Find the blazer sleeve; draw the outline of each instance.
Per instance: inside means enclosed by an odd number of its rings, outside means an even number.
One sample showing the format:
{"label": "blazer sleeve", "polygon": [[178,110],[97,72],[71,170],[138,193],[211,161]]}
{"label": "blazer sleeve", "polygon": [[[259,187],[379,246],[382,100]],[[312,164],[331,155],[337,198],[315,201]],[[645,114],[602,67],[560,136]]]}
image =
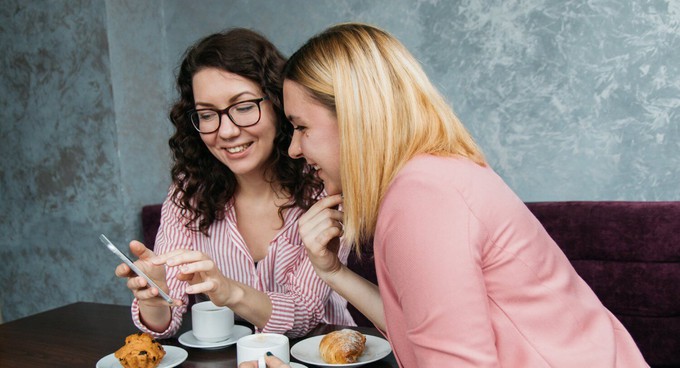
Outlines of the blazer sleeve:
{"label": "blazer sleeve", "polygon": [[397,177],[383,201],[376,238],[381,244],[382,249],[375,248],[378,267],[384,270],[380,283],[394,298],[385,302],[388,336],[395,324],[412,348],[419,367],[499,367],[497,359],[482,265],[482,247],[488,236],[480,221],[473,214],[461,193],[446,183],[439,182],[428,176]]}

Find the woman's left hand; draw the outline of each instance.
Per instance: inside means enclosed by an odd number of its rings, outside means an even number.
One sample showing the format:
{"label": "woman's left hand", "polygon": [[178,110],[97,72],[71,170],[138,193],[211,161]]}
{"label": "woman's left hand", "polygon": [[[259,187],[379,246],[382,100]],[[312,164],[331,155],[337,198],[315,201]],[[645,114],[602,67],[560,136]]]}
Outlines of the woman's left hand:
{"label": "woman's left hand", "polygon": [[217,267],[215,263],[209,256],[202,252],[183,249],[178,249],[152,258],[151,262],[157,265],[166,264],[169,266],[177,266],[181,269],[177,277],[180,281],[187,281],[190,285],[186,290],[186,294],[197,294],[204,293],[217,305],[227,305],[233,291],[232,280],[225,277]]}

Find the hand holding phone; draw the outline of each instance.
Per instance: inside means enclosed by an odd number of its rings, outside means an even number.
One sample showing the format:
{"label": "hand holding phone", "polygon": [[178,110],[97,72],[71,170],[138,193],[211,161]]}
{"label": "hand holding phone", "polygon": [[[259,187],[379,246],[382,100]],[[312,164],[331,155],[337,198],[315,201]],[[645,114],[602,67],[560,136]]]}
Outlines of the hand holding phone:
{"label": "hand holding phone", "polygon": [[130,267],[133,272],[147,281],[149,287],[157,288],[160,297],[164,299],[169,305],[174,305],[173,299],[168,295],[149,277],[143,272],[122,252],[113,244],[102,234],[98,237],[105,246],[126,264]]}

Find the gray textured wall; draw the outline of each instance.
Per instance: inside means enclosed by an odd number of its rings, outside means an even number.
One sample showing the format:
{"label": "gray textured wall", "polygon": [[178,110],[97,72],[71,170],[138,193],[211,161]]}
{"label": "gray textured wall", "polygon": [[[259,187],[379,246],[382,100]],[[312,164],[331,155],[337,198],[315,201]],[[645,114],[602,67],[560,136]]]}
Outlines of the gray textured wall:
{"label": "gray textured wall", "polygon": [[102,265],[110,265],[108,255],[94,248],[97,231],[123,235],[125,228],[122,219],[129,214],[124,208],[117,131],[110,75],[105,4],[101,2],[23,1],[2,1],[0,9],[0,132],[2,165],[0,199],[0,299],[4,318],[8,320],[80,300],[96,300],[124,302],[119,293],[111,294],[113,278],[109,272],[102,272]]}
{"label": "gray textured wall", "polygon": [[398,0],[354,1],[190,1],[170,0],[45,1],[0,0],[0,130],[2,163],[0,177],[0,302],[6,321],[76,301],[95,301],[125,304],[131,300],[122,281],[111,275],[116,261],[98,245],[96,237],[101,231],[121,245],[141,236],[138,210],[144,204],[161,202],[169,182],[168,122],[165,117],[174,95],[173,75],[182,52],[189,44],[209,33],[237,25],[260,30],[288,55],[312,35],[339,21],[360,21],[376,24],[397,36],[414,53],[484,149],[491,164],[525,201],[556,200],[680,200],[680,0],[632,1],[605,0],[423,1]]}

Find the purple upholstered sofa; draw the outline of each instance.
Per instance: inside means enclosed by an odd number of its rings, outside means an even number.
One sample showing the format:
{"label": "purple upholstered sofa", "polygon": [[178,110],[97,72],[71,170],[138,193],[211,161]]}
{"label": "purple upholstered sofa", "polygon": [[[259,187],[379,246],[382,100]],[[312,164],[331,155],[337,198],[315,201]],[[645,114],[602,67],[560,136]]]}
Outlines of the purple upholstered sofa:
{"label": "purple upholstered sofa", "polygon": [[[604,304],[628,329],[651,367],[680,367],[680,202],[582,202],[552,202],[526,203],[530,209],[569,258],[580,276],[588,283]],[[153,247],[160,220],[160,205],[149,205],[142,209],[143,236],[147,246]],[[360,261],[350,256],[349,267],[365,277],[375,282],[375,272],[369,248]],[[350,311],[359,325],[371,324],[350,305]]]}

